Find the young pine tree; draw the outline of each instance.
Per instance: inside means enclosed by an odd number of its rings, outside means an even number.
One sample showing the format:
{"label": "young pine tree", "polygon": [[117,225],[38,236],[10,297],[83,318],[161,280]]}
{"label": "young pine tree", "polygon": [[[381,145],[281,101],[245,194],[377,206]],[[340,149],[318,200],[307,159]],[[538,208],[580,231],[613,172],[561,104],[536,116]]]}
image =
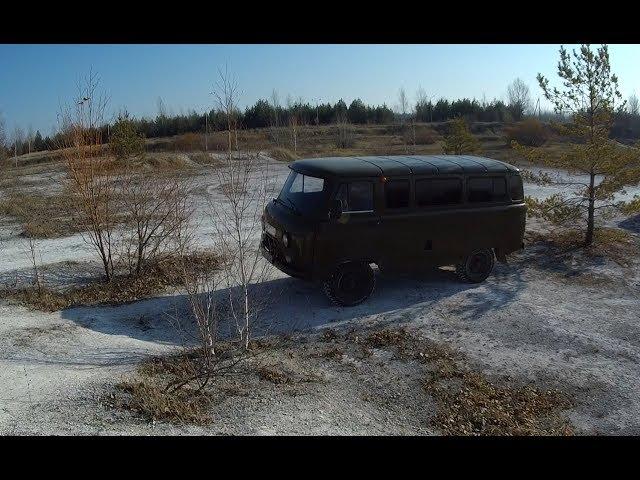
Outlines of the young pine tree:
{"label": "young pine tree", "polygon": [[445,137],[445,141],[443,145],[444,154],[451,154],[458,155],[478,153],[480,150],[480,141],[470,132],[464,119],[460,117],[454,120],[450,123],[449,130]]}
{"label": "young pine tree", "polygon": [[124,112],[119,114],[117,120],[113,126],[110,136],[109,143],[111,151],[116,158],[123,160],[133,157],[142,155],[144,152],[144,136],[138,133],[136,126],[133,120],[125,110]]}
{"label": "young pine tree", "polygon": [[609,54],[607,46],[603,45],[594,51],[589,45],[582,45],[580,49],[569,54],[564,47],[560,47],[560,59],[558,65],[558,75],[561,83],[560,87],[551,87],[547,78],[538,73],[537,79],[545,97],[553,103],[556,113],[570,114],[572,122],[555,126],[559,133],[570,140],[567,150],[560,154],[553,155],[547,150],[522,146],[513,141],[513,147],[535,163],[586,175],[586,180],[564,180],[548,174],[528,172],[530,179],[540,184],[558,184],[567,186],[567,191],[542,201],[529,198],[530,214],[548,219],[553,223],[578,222],[585,226],[584,246],[589,246],[593,243],[596,214],[613,208],[629,212],[640,211],[640,202],[614,202],[614,195],[625,187],[640,182],[640,158],[638,149],[619,144],[609,138],[614,112],[624,107],[624,102],[615,105],[621,98],[616,75],[611,73]]}

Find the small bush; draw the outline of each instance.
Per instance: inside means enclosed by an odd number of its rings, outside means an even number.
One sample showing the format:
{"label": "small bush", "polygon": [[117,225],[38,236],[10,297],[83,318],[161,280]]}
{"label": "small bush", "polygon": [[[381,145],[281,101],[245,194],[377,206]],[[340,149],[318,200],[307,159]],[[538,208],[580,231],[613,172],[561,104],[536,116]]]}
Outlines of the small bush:
{"label": "small bush", "polygon": [[542,146],[550,137],[550,133],[543,123],[534,118],[529,118],[512,126],[505,128],[505,134],[507,142],[509,145],[514,141],[522,145],[534,147]]}
{"label": "small bush", "polygon": [[68,235],[82,231],[82,227],[71,218],[71,198],[66,192],[55,195],[43,195],[37,192],[13,191],[0,200],[0,214],[13,217],[22,223],[22,235],[33,238],[53,238]]}
{"label": "small bush", "polygon": [[[439,135],[432,129],[428,127],[416,126],[415,129],[415,145],[431,145],[436,143],[439,139]],[[412,144],[414,140],[412,128],[411,126],[407,126],[405,134],[405,142],[408,144]]]}
{"label": "small bush", "polygon": [[443,147],[444,153],[456,155],[471,154],[479,153],[481,149],[479,140],[470,132],[466,122],[463,118],[458,118],[448,123],[448,129]]}
{"label": "small bush", "polygon": [[351,124],[344,122],[338,122],[333,129],[335,146],[340,149],[352,148],[355,144],[355,135],[353,126]]}
{"label": "small bush", "polygon": [[124,397],[118,397],[113,400],[108,400],[107,403],[114,407],[131,411],[142,416],[149,421],[166,421],[176,424],[191,424],[204,425],[210,423],[211,418],[208,410],[211,404],[211,397],[205,391],[195,392],[185,389],[169,390],[150,380],[121,382],[115,387],[124,393]]}
{"label": "small bush", "polygon": [[127,112],[119,115],[117,120],[114,125],[109,140],[109,146],[112,153],[117,159],[122,160],[143,155],[145,146],[145,141],[144,136],[137,131],[134,120],[130,118]]}
{"label": "small bush", "polygon": [[204,150],[205,146],[204,137],[202,134],[192,133],[187,133],[177,136],[172,139],[172,144],[173,148],[177,151],[195,151]]}
{"label": "small bush", "polygon": [[[32,287],[3,291],[1,296],[12,299],[20,303],[42,311],[57,311],[76,306],[84,306],[104,304],[120,304],[150,297],[159,293],[170,287],[182,287],[184,283],[182,260],[178,257],[166,257],[156,260],[149,265],[138,275],[122,275],[114,277],[110,282],[98,282],[64,291],[48,288],[39,289]],[[198,275],[209,272],[217,268],[219,261],[218,257],[210,252],[196,252],[185,257],[185,266],[191,274]]]}

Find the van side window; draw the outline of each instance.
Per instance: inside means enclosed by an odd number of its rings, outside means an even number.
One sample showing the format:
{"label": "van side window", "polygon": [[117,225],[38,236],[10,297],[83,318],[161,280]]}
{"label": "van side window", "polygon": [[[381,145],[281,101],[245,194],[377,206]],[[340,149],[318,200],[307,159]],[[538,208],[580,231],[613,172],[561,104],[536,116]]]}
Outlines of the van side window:
{"label": "van side window", "polygon": [[460,179],[423,179],[415,181],[415,195],[417,205],[421,207],[437,205],[448,205],[461,203],[462,199],[462,183]]}
{"label": "van side window", "polygon": [[505,201],[507,198],[506,191],[506,181],[504,177],[473,177],[468,179],[468,200],[471,202],[494,202]]}
{"label": "van side window", "polygon": [[373,211],[373,185],[371,182],[364,181],[360,182],[352,182],[348,184],[341,184],[335,199],[337,199],[342,201],[344,212],[369,211]]}
{"label": "van side window", "polygon": [[522,178],[518,175],[511,175],[509,181],[509,185],[510,195],[512,200],[522,200],[524,196]]}
{"label": "van side window", "polygon": [[409,205],[409,195],[410,187],[409,180],[390,180],[385,183],[385,208],[390,209],[407,208]]}

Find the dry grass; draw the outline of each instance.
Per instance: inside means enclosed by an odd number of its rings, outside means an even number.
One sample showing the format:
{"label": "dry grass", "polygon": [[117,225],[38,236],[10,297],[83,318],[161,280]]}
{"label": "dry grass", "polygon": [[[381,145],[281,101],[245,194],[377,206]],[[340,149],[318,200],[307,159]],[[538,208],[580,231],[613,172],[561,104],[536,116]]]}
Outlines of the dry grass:
{"label": "dry grass", "polygon": [[[403,129],[399,124],[381,125],[351,125],[352,139],[347,146],[336,147],[336,125],[308,126],[300,126],[298,131],[297,158],[333,156],[382,155],[406,155],[409,148],[412,154],[442,154],[442,134],[447,128],[447,122],[438,122],[431,124],[415,124],[416,139],[414,148],[412,127],[408,126]],[[159,169],[184,169],[189,167],[175,153],[196,154],[205,154],[205,146],[204,135],[192,133],[171,137],[146,139],[145,154],[139,161],[142,170]],[[503,161],[525,163],[523,158],[516,153],[505,141],[506,131],[513,127],[498,122],[488,123],[479,122],[471,125],[472,132],[480,141],[483,154]],[[291,150],[279,145],[271,138],[269,129],[249,129],[238,131],[238,142],[242,149],[253,151],[266,151],[282,161],[293,160]],[[20,166],[60,163],[61,151],[32,153],[33,158],[19,157]],[[218,131],[209,133],[207,143],[208,152],[225,152],[228,147],[226,132]],[[567,148],[552,135],[541,149],[552,155],[558,155]],[[108,152],[108,144],[103,149],[104,154]]]}
{"label": "dry grass", "polygon": [[260,379],[276,384],[282,384],[291,383],[292,379],[290,375],[285,371],[272,365],[265,365],[258,368],[257,373]]}
{"label": "dry grass", "polygon": [[79,225],[73,220],[72,215],[71,197],[66,191],[51,195],[44,195],[35,191],[12,190],[8,192],[4,198],[0,198],[0,214],[12,217],[22,224],[22,235],[34,238],[54,238],[73,234],[81,231]]}
{"label": "dry grass", "polygon": [[[219,342],[215,368],[220,371],[203,388],[193,388],[189,383],[174,392],[171,387],[193,376],[200,360],[196,350],[163,357],[156,357],[142,363],[138,368],[138,377],[118,385],[115,394],[110,395],[107,402],[111,407],[132,411],[148,420],[161,420],[179,424],[190,423],[205,424],[211,421],[212,405],[218,405],[223,398],[236,395],[253,396],[267,389],[272,394],[300,394],[307,382],[322,382],[326,380],[320,372],[326,369],[326,361],[343,363],[344,351],[363,349],[370,353],[359,357],[365,363],[371,355],[371,348],[382,349],[399,354],[394,361],[409,362],[415,367],[414,380],[424,393],[434,400],[437,408],[430,421],[434,428],[447,435],[572,435],[572,427],[561,415],[561,411],[571,406],[569,399],[557,390],[541,389],[532,385],[514,386],[505,382],[495,382],[466,363],[464,357],[443,346],[421,338],[404,328],[386,328],[363,334],[355,330],[343,335],[327,329],[318,339],[318,344],[299,338],[295,341],[280,342],[266,339],[255,343],[247,353],[235,342]],[[382,366],[378,359],[367,365],[386,371],[389,366]],[[419,393],[412,408],[424,409]],[[349,373],[339,366],[334,372]],[[258,361],[259,355],[268,361]]]}
{"label": "dry grass", "polygon": [[120,410],[129,411],[149,422],[164,421],[179,425],[188,424],[205,425],[211,422],[210,408],[214,400],[213,395],[205,389],[193,388],[188,382],[181,388],[172,388],[172,386],[194,376],[200,366],[200,357],[196,350],[186,350],[178,354],[152,357],[139,364],[137,368],[137,374],[134,378],[123,381],[115,385],[115,391],[105,397],[103,401],[108,407]]}
{"label": "dry grass", "polygon": [[433,421],[436,428],[448,435],[572,435],[573,431],[569,423],[560,416],[560,411],[570,407],[570,399],[557,390],[542,389],[529,385],[518,387],[494,383],[482,373],[474,370],[464,363],[464,359],[449,349],[429,341],[425,342],[404,328],[376,330],[365,339],[365,343],[376,348],[393,349],[402,357],[418,360],[425,366],[427,373],[423,386],[425,391],[437,401],[437,411]]}
{"label": "dry grass", "polygon": [[212,401],[210,395],[204,390],[198,392],[189,390],[188,388],[168,391],[156,382],[146,379],[121,382],[115,387],[122,395],[113,394],[104,401],[109,407],[130,411],[141,416],[149,422],[162,421],[168,421],[175,424],[187,424],[206,425],[212,421],[209,410]]}
{"label": "dry grass", "polygon": [[558,414],[559,410],[570,407],[569,399],[556,390],[541,390],[533,386],[515,387],[499,386],[491,382],[481,373],[461,370],[445,364],[437,374],[433,374],[424,382],[424,389],[439,403],[435,421],[440,430],[447,435],[506,435],[510,436],[551,435],[573,435],[573,431],[569,423]]}
{"label": "dry grass", "polygon": [[531,385],[516,387],[509,385],[498,385],[487,378],[483,373],[472,370],[457,359],[455,354],[446,348],[434,345],[429,345],[420,352],[420,358],[429,364],[430,370],[423,384],[424,390],[436,400],[438,407],[434,421],[436,426],[446,435],[572,435],[573,431],[570,424],[560,415],[560,411],[571,406],[569,398],[557,390],[541,389]]}
{"label": "dry grass", "polygon": [[[58,290],[44,287],[40,291],[35,287],[31,287],[2,291],[4,297],[32,308],[43,311],[57,311],[76,306],[85,306],[105,304],[119,304],[131,302],[150,297],[164,291],[169,287],[178,287],[183,285],[182,264],[180,259],[175,257],[169,257],[160,259],[149,266],[139,276],[117,276],[110,282],[99,282],[67,290]],[[190,255],[186,258],[188,270],[196,274],[209,272],[218,267],[218,257],[210,252],[197,252]]]}
{"label": "dry grass", "polygon": [[295,160],[298,158],[293,152],[288,149],[280,147],[275,147],[277,148],[273,148],[269,151],[269,155],[273,158],[279,161],[286,162],[290,162]]}
{"label": "dry grass", "polygon": [[615,228],[604,227],[595,229],[593,245],[583,249],[585,231],[578,229],[558,229],[544,233],[534,232],[527,232],[527,244],[542,243],[553,256],[562,256],[580,249],[587,255],[593,257],[602,257],[607,258],[624,267],[632,266],[632,260],[638,257],[640,249],[633,237],[626,230]]}

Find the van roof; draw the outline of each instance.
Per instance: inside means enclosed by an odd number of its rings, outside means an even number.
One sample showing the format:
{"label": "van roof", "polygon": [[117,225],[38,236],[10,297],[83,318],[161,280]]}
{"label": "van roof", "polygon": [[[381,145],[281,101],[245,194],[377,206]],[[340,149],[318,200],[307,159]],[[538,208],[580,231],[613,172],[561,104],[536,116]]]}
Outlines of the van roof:
{"label": "van roof", "polygon": [[416,174],[450,174],[473,173],[495,173],[518,172],[516,167],[500,161],[488,158],[468,155],[402,155],[397,156],[373,156],[313,158],[299,160],[289,164],[290,168],[302,174],[326,176],[372,176],[385,175],[396,176]]}

